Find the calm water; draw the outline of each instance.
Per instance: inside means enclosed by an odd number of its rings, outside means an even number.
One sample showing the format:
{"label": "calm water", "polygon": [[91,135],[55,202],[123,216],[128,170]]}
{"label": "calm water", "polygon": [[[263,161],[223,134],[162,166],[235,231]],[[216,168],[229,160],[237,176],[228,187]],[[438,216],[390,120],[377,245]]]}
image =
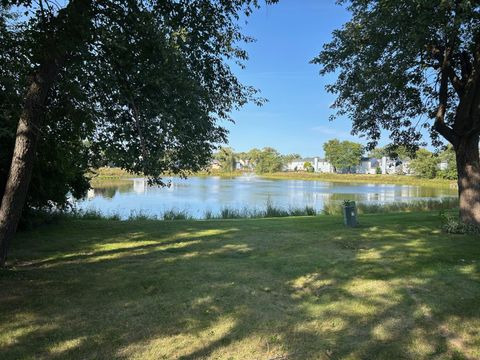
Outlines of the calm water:
{"label": "calm water", "polygon": [[352,183],[340,183],[317,181],[289,180],[269,180],[251,176],[230,179],[215,177],[194,177],[187,179],[172,178],[172,184],[169,188],[149,187],[144,179],[136,179],[107,182],[89,192],[88,197],[76,203],[79,209],[95,209],[105,214],[117,213],[124,218],[135,212],[140,212],[159,216],[164,212],[171,209],[186,210],[191,216],[202,217],[207,210],[218,213],[222,207],[260,209],[264,208],[268,200],[276,206],[285,208],[311,206],[320,211],[326,202],[339,201],[347,199],[370,203],[386,203],[448,197],[456,196],[456,190],[450,189],[400,185]]}

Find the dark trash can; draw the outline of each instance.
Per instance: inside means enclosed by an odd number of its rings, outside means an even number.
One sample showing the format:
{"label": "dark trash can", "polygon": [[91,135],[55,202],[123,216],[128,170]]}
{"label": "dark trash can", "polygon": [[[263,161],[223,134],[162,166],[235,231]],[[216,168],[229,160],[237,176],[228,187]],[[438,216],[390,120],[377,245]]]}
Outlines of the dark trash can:
{"label": "dark trash can", "polygon": [[357,212],[356,205],[354,201],[344,201],[343,206],[344,224],[349,227],[356,227],[357,225]]}

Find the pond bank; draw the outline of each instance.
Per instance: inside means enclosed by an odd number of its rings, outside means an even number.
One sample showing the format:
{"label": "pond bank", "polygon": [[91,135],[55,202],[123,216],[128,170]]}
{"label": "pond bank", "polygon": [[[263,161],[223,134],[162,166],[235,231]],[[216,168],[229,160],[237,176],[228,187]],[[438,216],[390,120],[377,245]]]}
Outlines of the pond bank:
{"label": "pond bank", "polygon": [[[434,187],[453,188],[457,189],[457,184],[455,180],[434,179],[424,179],[413,176],[399,175],[377,175],[355,174],[339,174],[319,173],[297,172],[279,172],[277,173],[256,175],[262,178],[268,179],[289,180],[311,180],[333,182],[347,182],[381,184],[390,184]],[[118,168],[101,168],[95,170],[93,177],[94,181],[113,179],[129,178],[141,175],[135,175]],[[190,175],[201,177],[215,176],[227,178],[231,178],[245,176],[247,173],[239,171],[230,173],[215,171],[210,172],[202,172]]]}

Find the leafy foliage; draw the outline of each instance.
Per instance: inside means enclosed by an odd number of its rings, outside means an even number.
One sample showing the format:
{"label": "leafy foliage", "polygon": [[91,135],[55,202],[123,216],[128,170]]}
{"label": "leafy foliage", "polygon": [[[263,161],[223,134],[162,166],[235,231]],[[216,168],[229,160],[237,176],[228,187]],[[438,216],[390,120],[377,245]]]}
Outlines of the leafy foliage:
{"label": "leafy foliage", "polygon": [[455,215],[441,213],[440,217],[442,222],[442,230],[447,233],[454,234],[480,234],[480,227],[472,224],[466,224],[459,219],[458,216],[453,216]]}
{"label": "leafy foliage", "polygon": [[303,164],[303,168],[308,172],[314,172],[314,168],[312,164],[312,163],[307,161]]}
{"label": "leafy foliage", "polygon": [[67,192],[76,197],[82,196],[88,187],[87,169],[108,161],[128,171],[145,174],[153,182],[162,184],[161,175],[167,172],[183,176],[206,166],[218,144],[226,141],[227,131],[218,124],[220,120],[231,120],[229,112],[251,101],[259,104],[263,102],[254,88],[241,84],[230,69],[231,62],[242,66],[248,55],[240,46],[253,40],[242,34],[237,20],[242,13],[248,16],[258,5],[256,0],[215,1],[211,0],[124,1],[106,0],[80,2],[71,0],[60,5],[53,1],[2,1],[0,8],[0,139],[2,146],[0,153],[0,199],[2,194],[11,159],[16,123],[22,109],[24,91],[30,74],[46,61],[60,63],[60,72],[51,90],[48,105],[44,110],[44,123],[37,152],[37,159],[28,198],[28,206],[65,205]]}
{"label": "leafy foliage", "polygon": [[437,157],[434,156],[431,152],[426,149],[421,149],[417,150],[415,159],[411,160],[410,167],[417,176],[424,178],[432,179],[436,177],[438,169],[438,165],[439,161]]}
{"label": "leafy foliage", "polygon": [[221,170],[227,172],[232,172],[235,170],[236,164],[236,156],[232,148],[226,147],[221,147],[219,151],[215,154],[215,158],[220,164]]}
{"label": "leafy foliage", "polygon": [[354,167],[360,164],[363,151],[363,146],[360,144],[348,141],[341,142],[337,139],[327,141],[323,146],[326,158],[334,167],[336,171],[350,171]]}
{"label": "leafy foliage", "polygon": [[333,33],[333,40],[324,46],[323,50],[312,62],[322,65],[321,74],[337,72],[338,76],[336,82],[328,86],[327,90],[338,95],[333,107],[338,111],[337,115],[347,115],[353,120],[353,134],[364,133],[370,138],[370,147],[374,146],[380,137],[382,129],[386,129],[395,143],[414,147],[421,144],[422,127],[430,130],[435,144],[439,144],[438,131],[450,142],[457,143],[461,137],[478,134],[480,130],[478,117],[464,116],[473,104],[471,100],[477,86],[478,57],[480,26],[480,5],[477,1],[463,0],[404,0],[394,1],[372,0],[340,0],[340,4],[347,4],[353,18]]}
{"label": "leafy foliage", "polygon": [[272,173],[276,172],[281,171],[284,163],[283,157],[281,155],[278,151],[270,147],[266,147],[260,151],[257,155],[256,161],[255,172],[259,174]]}
{"label": "leafy foliage", "polygon": [[450,144],[448,147],[439,154],[439,159],[447,164],[447,167],[444,169],[440,169],[437,174],[438,177],[449,180],[455,180],[458,178],[457,173],[456,155],[453,148]]}

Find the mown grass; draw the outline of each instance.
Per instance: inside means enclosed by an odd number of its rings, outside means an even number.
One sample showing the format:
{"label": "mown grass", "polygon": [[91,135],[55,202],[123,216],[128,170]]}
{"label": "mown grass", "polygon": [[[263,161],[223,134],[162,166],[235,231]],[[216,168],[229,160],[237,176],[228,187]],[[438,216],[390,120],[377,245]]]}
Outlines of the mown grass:
{"label": "mown grass", "polygon": [[142,221],[69,220],[52,226],[18,234],[13,245],[8,269],[0,272],[0,353],[2,359],[109,359],[118,358],[141,359],[480,359],[480,249],[478,236],[444,234],[439,231],[440,221],[436,213],[380,214],[360,216],[360,228],[343,228],[341,216],[262,219],[160,222]]}

